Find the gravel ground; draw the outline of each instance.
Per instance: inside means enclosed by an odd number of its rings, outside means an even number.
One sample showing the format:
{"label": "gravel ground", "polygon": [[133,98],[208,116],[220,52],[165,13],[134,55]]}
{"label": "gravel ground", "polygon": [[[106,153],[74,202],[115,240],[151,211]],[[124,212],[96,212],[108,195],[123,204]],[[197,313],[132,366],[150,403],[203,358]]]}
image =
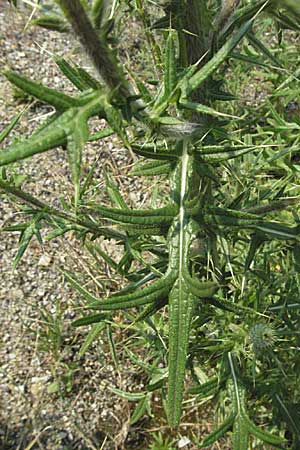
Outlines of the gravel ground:
{"label": "gravel ground", "polygon": [[[108,384],[125,389],[140,390],[143,386],[143,378],[124,356],[121,362],[121,369],[116,371],[106,339],[99,339],[84,358],[79,359],[77,353],[87,331],[74,331],[69,324],[75,316],[74,309],[80,305],[80,300],[63,280],[60,268],[68,267],[88,275],[92,273],[100,286],[105,278],[105,266],[102,274],[95,274],[89,256],[81,249],[72,235],[46,242],[42,246],[36,241],[31,242],[25,256],[15,271],[12,271],[12,262],[17,250],[18,236],[12,233],[0,233],[0,298],[2,311],[0,325],[0,449],[43,449],[47,450],[80,449],[148,449],[146,428],[151,424],[146,420],[133,427],[129,425],[131,404],[117,397],[106,388]],[[29,77],[40,81],[47,85],[72,93],[72,87],[59,73],[51,54],[68,56],[82,62],[85,67],[89,64],[68,36],[29,27],[24,34],[24,29],[29,13],[20,14],[2,0],[0,4],[0,68],[12,68]],[[73,193],[65,154],[60,148],[43,155],[38,155],[16,166],[16,170],[28,176],[23,184],[24,189],[56,206],[60,195],[69,198]],[[132,163],[117,141],[107,138],[101,145],[101,156],[96,174],[102,187],[101,166],[105,165],[119,174],[118,180],[130,203],[137,201],[147,201],[148,192],[139,187],[133,193],[128,180],[119,169]],[[16,103],[16,94],[2,75],[0,81],[0,129],[7,125],[16,112],[28,105],[28,98]],[[29,135],[52,109],[35,101],[29,107],[13,133]],[[22,222],[20,211],[12,202],[0,195],[0,226]],[[89,144],[85,151],[83,167],[87,172],[99,152],[99,144]],[[116,337],[116,345],[121,348],[126,335]],[[160,431],[162,426],[159,422],[153,429]],[[196,432],[201,434],[203,427],[199,427]],[[195,448],[184,444],[184,449]]]}
{"label": "gravel ground", "polygon": [[[71,263],[74,269],[83,270],[89,263],[88,256],[82,253],[72,235],[46,243],[41,247],[36,241],[32,242],[25,256],[16,271],[12,273],[12,260],[16,254],[18,237],[11,233],[0,235],[0,298],[2,307],[0,334],[1,347],[0,390],[1,405],[0,412],[0,449],[44,448],[48,449],[79,448],[99,448],[106,435],[111,435],[113,443],[106,448],[122,447],[127,437],[129,426],[129,407],[127,402],[115,397],[105,387],[107,383],[122,385],[122,374],[117,374],[105,343],[99,341],[83,362],[75,355],[82,342],[82,335],[70,329],[70,322],[74,315],[74,308],[78,303],[75,295],[63,281],[60,269]],[[66,36],[34,28],[23,31],[28,14],[17,14],[13,9],[2,2],[0,6],[0,64],[2,68],[12,68],[27,76],[62,90],[72,92],[72,86],[61,77],[55,64],[51,57],[52,53],[70,56],[76,54],[76,61],[82,58]],[[59,196],[68,196],[72,193],[65,153],[60,149],[37,156],[19,166],[21,172],[28,174],[28,179],[23,185],[26,190],[55,205]],[[7,124],[16,112],[24,108],[24,102],[17,106],[11,87],[2,76],[0,82],[0,116],[1,128]],[[29,134],[51,111],[50,107],[35,102],[23,116],[16,133]],[[106,140],[101,149],[101,163],[115,167],[124,163],[125,152],[116,148],[114,142]],[[1,197],[0,226],[20,221],[20,214],[11,202]],[[84,167],[87,171],[99,151],[98,144],[88,146],[85,153]],[[49,345],[49,336],[54,326],[62,328],[61,342],[58,351],[55,342]],[[59,394],[55,392],[58,384],[62,385]]]}

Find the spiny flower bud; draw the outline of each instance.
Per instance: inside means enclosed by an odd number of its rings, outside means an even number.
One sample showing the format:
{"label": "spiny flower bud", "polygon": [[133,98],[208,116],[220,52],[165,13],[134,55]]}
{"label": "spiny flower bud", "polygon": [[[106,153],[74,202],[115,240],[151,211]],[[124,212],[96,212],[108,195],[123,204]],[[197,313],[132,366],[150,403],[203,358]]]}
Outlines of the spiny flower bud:
{"label": "spiny flower bud", "polygon": [[268,349],[274,344],[275,338],[275,332],[271,327],[261,323],[255,325],[249,329],[249,340],[252,345],[254,353],[259,354]]}

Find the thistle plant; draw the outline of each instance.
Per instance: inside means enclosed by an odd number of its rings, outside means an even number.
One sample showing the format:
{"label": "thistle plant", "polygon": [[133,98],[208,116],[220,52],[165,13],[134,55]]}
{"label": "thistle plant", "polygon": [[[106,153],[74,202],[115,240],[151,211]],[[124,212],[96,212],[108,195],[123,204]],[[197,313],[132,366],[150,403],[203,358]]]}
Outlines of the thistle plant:
{"label": "thistle plant", "polygon": [[[180,424],[187,361],[201,360],[198,349],[203,348],[205,357],[212,356],[211,379],[190,389],[190,393],[199,397],[231,398],[231,410],[219,427],[203,441],[201,448],[212,444],[231,429],[234,450],[249,450],[250,434],[276,448],[299,448],[299,428],[289,411],[289,406],[298,402],[283,386],[274,393],[274,387],[280,385],[280,365],[274,356],[275,369],[268,385],[264,386],[261,362],[252,370],[256,352],[249,352],[249,338],[256,350],[285,345],[285,335],[297,340],[295,310],[299,309],[298,300],[288,301],[278,284],[276,289],[264,272],[270,269],[271,259],[263,256],[267,248],[283,249],[290,254],[293,262],[280,286],[288,286],[295,300],[299,291],[299,224],[296,208],[299,192],[288,183],[297,183],[298,171],[291,159],[299,150],[299,123],[287,120],[278,101],[280,96],[289,100],[294,91],[290,82],[299,84],[299,79],[256,34],[263,19],[275,28],[281,44],[286,28],[297,32],[300,27],[300,9],[296,0],[216,0],[122,1],[116,2],[104,1],[56,0],[56,18],[41,17],[35,23],[64,31],[71,26],[91,60],[99,76],[95,78],[83,69],[63,58],[56,58],[58,67],[80,92],[73,97],[27,79],[13,71],[6,71],[2,74],[15,86],[41,101],[53,106],[57,112],[27,139],[17,141],[0,152],[0,164],[3,168],[0,189],[30,205],[32,218],[28,223],[7,227],[5,231],[21,231],[21,238],[17,264],[33,235],[47,222],[54,226],[53,237],[75,229],[92,245],[100,236],[123,245],[124,253],[118,265],[104,251],[99,250],[106,262],[130,283],[123,290],[107,298],[97,298],[83,287],[73,273],[65,272],[66,279],[86,300],[86,314],[75,322],[74,327],[100,323],[114,311],[139,308],[137,321],[146,320],[167,305],[169,326],[167,397],[167,413],[169,425],[176,428]],[[146,209],[129,209],[114,183],[107,177],[113,205],[108,207],[86,198],[82,172],[82,153],[87,142],[100,139],[117,134],[125,147],[140,158],[130,176],[160,176],[169,188],[169,195],[163,206]],[[66,150],[74,188],[74,200],[69,212],[51,207],[18,187],[9,171],[12,163],[61,146]],[[236,67],[232,61],[276,74],[276,90],[265,110],[242,111],[241,107],[233,107],[239,100],[227,89],[228,81]],[[149,55],[149,65],[158,76],[155,90],[142,74],[130,72],[119,62],[116,19],[128,11],[140,21]],[[250,418],[247,404],[255,396],[261,402],[272,400],[274,410],[270,432],[256,425],[257,417]],[[89,130],[90,117],[105,119],[108,127],[94,135]],[[212,327],[219,334],[215,339],[201,338]],[[150,263],[141,256],[146,249],[156,261]],[[259,173],[271,178],[256,185]],[[0,135],[4,140],[17,119]],[[137,270],[132,267],[136,258],[143,267]],[[299,381],[296,373],[292,373],[293,383]],[[282,435],[286,428],[289,432],[287,439]],[[59,7],[65,16],[59,16]]]}

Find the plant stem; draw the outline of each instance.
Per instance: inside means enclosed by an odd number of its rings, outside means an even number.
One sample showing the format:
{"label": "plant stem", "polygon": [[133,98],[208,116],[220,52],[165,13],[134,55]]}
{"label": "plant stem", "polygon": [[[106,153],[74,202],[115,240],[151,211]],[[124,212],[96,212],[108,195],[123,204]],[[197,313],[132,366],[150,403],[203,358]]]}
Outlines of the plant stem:
{"label": "plant stem", "polygon": [[245,212],[247,212],[259,215],[263,215],[274,211],[278,211],[286,208],[293,205],[298,204],[300,200],[299,197],[293,197],[295,198],[290,198],[284,199],[280,201],[271,203],[266,205],[258,206],[246,209]]}
{"label": "plant stem", "polygon": [[109,238],[114,238],[118,240],[125,241],[127,237],[121,233],[100,227],[95,223],[89,220],[82,220],[71,214],[69,214],[56,208],[50,206],[40,200],[12,185],[7,182],[0,180],[0,189],[4,191],[17,197],[25,202],[34,206],[40,211],[44,212],[51,215],[64,219],[71,223],[81,226],[87,229],[91,232],[95,234],[100,234]]}
{"label": "plant stem", "polygon": [[79,38],[88,55],[90,56],[98,72],[106,83],[110,88],[118,90],[120,94],[126,98],[131,95],[129,86],[122,71],[118,65],[111,51],[105,43],[101,41],[90,21],[80,1],[81,0],[56,0],[69,20],[75,33]]}

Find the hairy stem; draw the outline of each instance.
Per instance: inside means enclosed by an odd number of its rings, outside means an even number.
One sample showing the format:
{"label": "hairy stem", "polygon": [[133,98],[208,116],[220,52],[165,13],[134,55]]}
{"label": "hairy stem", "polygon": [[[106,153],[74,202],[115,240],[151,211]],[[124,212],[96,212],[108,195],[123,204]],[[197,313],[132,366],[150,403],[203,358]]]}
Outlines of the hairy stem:
{"label": "hairy stem", "polygon": [[278,211],[299,203],[299,197],[295,197],[293,198],[289,198],[281,200],[282,201],[275,202],[265,205],[249,208],[243,211],[259,215],[261,215],[276,211]]}
{"label": "hairy stem", "polygon": [[59,5],[70,22],[74,31],[79,38],[84,48],[94,64],[98,72],[106,83],[111,89],[117,89],[125,98],[131,96],[129,86],[125,79],[124,75],[117,63],[112,52],[104,42],[102,42],[92,25],[80,1],[81,0],[55,0]]}
{"label": "hairy stem", "polygon": [[26,203],[34,206],[40,211],[51,215],[52,216],[61,218],[66,220],[71,223],[81,226],[93,233],[99,233],[102,235],[107,235],[107,237],[111,237],[123,241],[127,238],[119,232],[99,227],[99,225],[89,220],[82,220],[72,215],[53,207],[48,205],[40,200],[34,197],[30,194],[25,192],[20,189],[13,186],[7,182],[0,180],[0,189],[7,193],[11,194],[17,197]]}

